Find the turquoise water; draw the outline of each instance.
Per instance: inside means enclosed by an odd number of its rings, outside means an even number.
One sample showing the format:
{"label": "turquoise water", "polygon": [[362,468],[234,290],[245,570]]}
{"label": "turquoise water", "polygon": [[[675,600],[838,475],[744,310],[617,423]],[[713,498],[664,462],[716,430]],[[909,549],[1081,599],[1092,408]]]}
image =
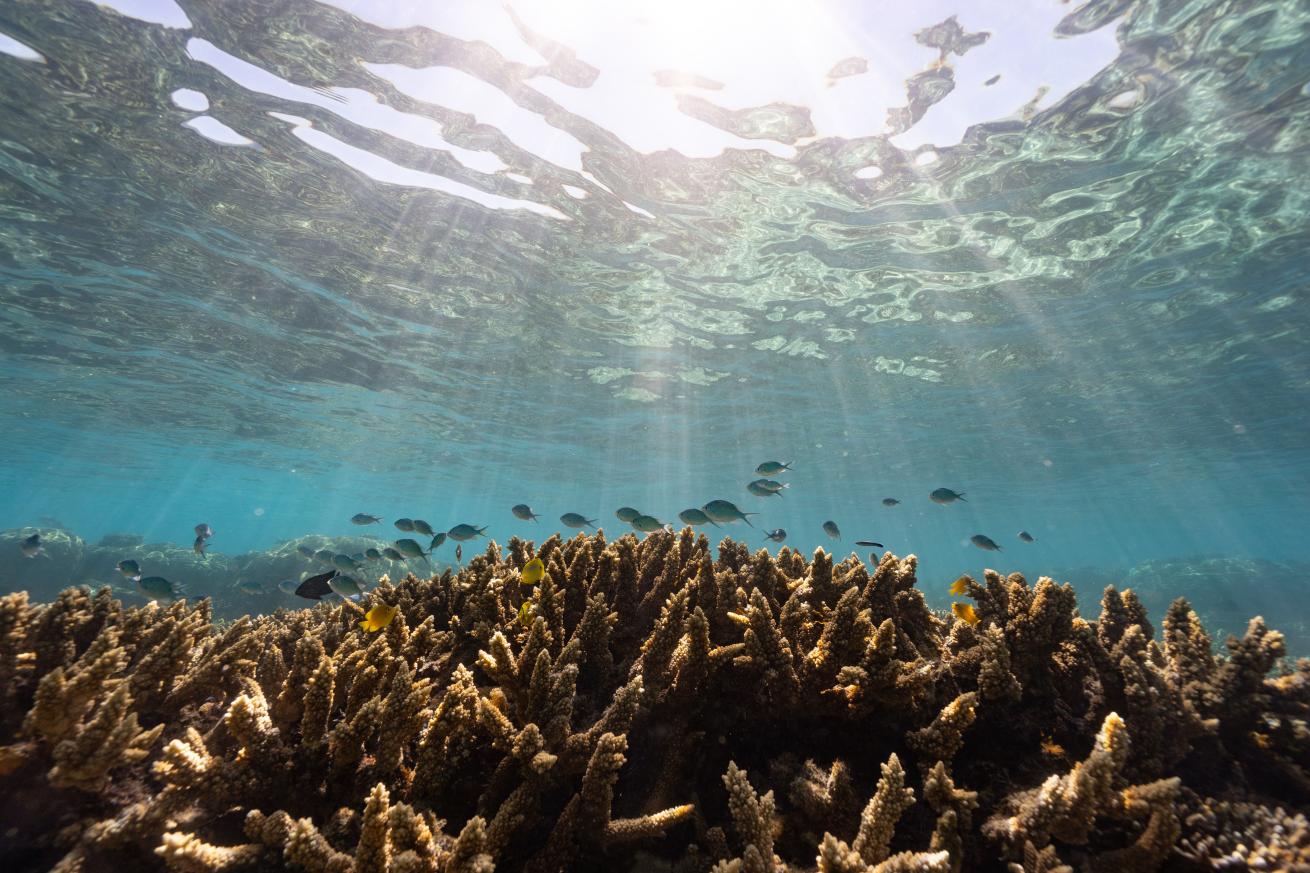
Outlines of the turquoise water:
{"label": "turquoise water", "polygon": [[[832,0],[802,15],[787,4],[637,4],[619,11],[583,0],[502,8],[482,4],[13,0],[0,6],[0,530],[59,523],[89,543],[116,531],[189,546],[196,522],[211,523],[215,554],[255,552],[304,534],[351,535],[353,512],[487,525],[490,537],[545,536],[569,510],[621,531],[612,511],[629,504],[664,519],[719,497],[761,514],[727,531],[763,545],[761,528],[785,527],[792,547],[849,550],[863,537],[918,556],[929,586],[990,566],[1099,586],[1151,561],[1273,560],[1287,571],[1235,574],[1229,599],[1300,625],[1309,614],[1300,566],[1310,563],[1310,357],[1307,346],[1310,6],[1283,2],[926,3],[907,10]],[[747,494],[756,464],[794,460],[783,498]],[[926,496],[943,485],[965,493],[968,502],[942,507]],[[544,516],[539,526],[514,520],[508,507],[525,501]],[[1196,597],[1182,570],[1160,585]],[[968,544],[980,532],[1004,547],[998,555]],[[840,543],[819,529],[828,518],[841,525]]]}

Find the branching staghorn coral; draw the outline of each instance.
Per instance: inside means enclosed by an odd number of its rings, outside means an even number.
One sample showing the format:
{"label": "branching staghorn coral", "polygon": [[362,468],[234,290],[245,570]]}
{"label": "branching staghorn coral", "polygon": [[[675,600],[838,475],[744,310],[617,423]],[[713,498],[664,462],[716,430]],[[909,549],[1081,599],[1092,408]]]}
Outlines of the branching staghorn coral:
{"label": "branching staghorn coral", "polygon": [[[361,630],[356,609],[334,602],[213,627],[206,601],[126,609],[108,594],[69,590],[47,605],[11,594],[0,599],[0,796],[0,813],[13,820],[22,857],[0,842],[3,869],[446,871],[631,869],[658,861],[687,871],[914,870],[1142,870],[1241,853],[1221,836],[1228,822],[1248,834],[1247,855],[1291,868],[1310,857],[1302,821],[1275,808],[1304,802],[1310,762],[1310,663],[1286,664],[1280,636],[1257,621],[1219,656],[1186,603],[1174,605],[1156,630],[1131,592],[1107,591],[1099,618],[1080,618],[1069,586],[989,572],[963,585],[981,620],[975,626],[931,610],[917,586],[917,560],[887,554],[875,564],[783,549],[775,559],[726,538],[717,548],[689,529],[607,540],[602,534],[490,545],[460,572],[382,581],[360,606],[395,605],[396,619],[378,634]],[[522,566],[540,556],[547,575],[534,587],[520,584]]]}

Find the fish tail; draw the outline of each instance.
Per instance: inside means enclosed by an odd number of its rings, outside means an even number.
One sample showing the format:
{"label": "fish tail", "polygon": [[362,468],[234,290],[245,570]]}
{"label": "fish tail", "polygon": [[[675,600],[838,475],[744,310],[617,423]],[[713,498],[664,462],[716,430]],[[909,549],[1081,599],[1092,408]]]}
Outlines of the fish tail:
{"label": "fish tail", "polygon": [[967,502],[965,499],[964,493],[957,493],[956,498],[963,502]]}
{"label": "fish tail", "polygon": [[759,514],[757,513],[742,513],[742,519],[749,526],[753,528],[753,524],[749,520],[747,516],[752,515]]}

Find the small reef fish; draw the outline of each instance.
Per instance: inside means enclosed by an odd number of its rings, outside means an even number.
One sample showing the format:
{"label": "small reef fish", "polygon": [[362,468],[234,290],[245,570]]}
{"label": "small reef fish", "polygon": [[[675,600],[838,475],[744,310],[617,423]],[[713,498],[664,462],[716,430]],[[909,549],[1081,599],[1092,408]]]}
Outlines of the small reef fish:
{"label": "small reef fish", "polygon": [[785,471],[790,471],[792,462],[767,461],[758,465],[755,472],[762,476],[770,476],[777,475]]}
{"label": "small reef fish", "polygon": [[239,580],[236,585],[237,589],[244,594],[255,595],[262,593],[263,589],[257,582],[246,580]]}
{"label": "small reef fish", "polygon": [[976,625],[980,620],[972,604],[964,602],[957,601],[952,603],[952,612],[956,618],[966,622],[971,625]]}
{"label": "small reef fish", "polygon": [[314,552],[314,558],[322,563],[331,564],[335,554],[331,551],[326,549],[322,549]]}
{"label": "small reef fish", "polygon": [[618,509],[615,513],[616,517],[621,521],[630,524],[636,518],[643,514],[635,508],[625,506]]}
{"label": "small reef fish", "polygon": [[841,536],[840,529],[834,521],[828,520],[823,523],[822,530],[831,538],[835,540],[839,540]]}
{"label": "small reef fish", "polygon": [[139,563],[133,559],[125,559],[116,565],[118,572],[125,578],[134,581],[138,581],[142,575]]}
{"label": "small reef fish", "polygon": [[332,563],[336,568],[344,571],[355,570],[359,568],[359,563],[354,557],[344,554],[337,554],[333,556]]}
{"label": "small reef fish", "polygon": [[428,522],[420,519],[413,519],[413,531],[424,536],[431,537],[435,535],[435,532]]}
{"label": "small reef fish", "polygon": [[315,551],[306,545],[300,545],[296,547],[296,551],[303,557],[309,559],[313,559],[315,556]]}
{"label": "small reef fish", "polygon": [[876,548],[884,548],[883,544],[881,543],[869,540],[857,540],[854,545],[861,547]]}
{"label": "small reef fish", "polygon": [[956,492],[947,488],[938,488],[931,492],[929,496],[932,501],[940,505],[948,505],[957,501],[964,501],[964,494]]}
{"label": "small reef fish", "polygon": [[363,589],[358,580],[351,576],[339,574],[327,580],[331,591],[344,599],[355,597],[363,593]]}
{"label": "small reef fish", "polygon": [[404,556],[396,549],[391,547],[387,547],[382,550],[382,555],[387,559],[393,561],[400,561],[404,560]]}
{"label": "small reef fish", "polygon": [[205,539],[212,538],[214,534],[212,527],[206,523],[195,524],[194,531],[197,537]]}
{"label": "small reef fish", "polygon": [[448,535],[444,532],[438,532],[431,539],[429,547],[429,551],[435,550],[445,543]]}
{"label": "small reef fish", "polygon": [[635,530],[645,533],[649,533],[663,529],[666,525],[655,517],[646,515],[639,515],[632,520],[631,525]]}
{"label": "small reef fish", "polygon": [[518,612],[518,622],[525,627],[531,626],[532,620],[532,611],[531,602],[525,600],[521,605]]}
{"label": "small reef fish", "polygon": [[34,533],[22,541],[21,546],[21,552],[25,558],[34,558],[42,552],[43,545],[39,533]]}
{"label": "small reef fish", "polygon": [[455,552],[457,563],[462,563],[462,544],[457,544]]}
{"label": "small reef fish", "polygon": [[894,507],[900,504],[899,500],[895,498],[885,498],[881,501],[883,506],[890,507]]}
{"label": "small reef fish", "polygon": [[381,552],[375,548],[368,548],[363,553],[366,558],[371,561],[381,560],[382,556]]}
{"label": "small reef fish", "polygon": [[570,512],[560,516],[560,522],[564,525],[568,527],[577,529],[595,526],[596,520],[590,520],[579,514]]}
{"label": "small reef fish", "polygon": [[193,544],[193,549],[195,553],[202,556],[205,554],[206,538],[202,536],[197,536]]}
{"label": "small reef fish", "polygon": [[337,575],[337,571],[333,570],[326,573],[316,575],[305,579],[296,587],[293,593],[297,596],[307,599],[319,600],[333,591],[328,581]]}
{"label": "small reef fish", "polygon": [[181,596],[183,590],[181,586],[162,577],[156,576],[140,578],[136,583],[139,592],[150,599],[174,599]]}
{"label": "small reef fish", "polygon": [[785,488],[790,487],[789,484],[783,483],[767,478],[763,478],[753,481],[763,489],[775,493],[781,492]]}
{"label": "small reef fish", "polygon": [[1017,535],[1019,540],[1025,543],[1031,543],[1035,542],[1035,538],[1030,533],[1025,530],[1021,530]]}
{"label": "small reef fish", "polygon": [[361,628],[368,633],[376,633],[386,628],[392,621],[398,612],[398,607],[379,603],[371,608],[360,623]]}
{"label": "small reef fish", "polygon": [[351,517],[351,522],[356,525],[363,526],[382,522],[382,517],[380,517],[364,513],[357,513]]}
{"label": "small reef fish", "polygon": [[[781,488],[786,487],[770,480],[756,480],[747,484],[747,489],[752,495],[760,497],[778,496],[782,496]],[[772,482],[775,484],[779,484],[779,488],[775,490],[768,487],[763,483]]]}
{"label": "small reef fish", "polygon": [[420,544],[413,539],[406,538],[395,541],[395,547],[404,558],[415,558],[424,557],[425,553]]}
{"label": "small reef fish", "polygon": [[414,521],[408,518],[399,518],[394,521],[394,526],[399,530],[403,532],[414,532]]}
{"label": "small reef fish", "polygon": [[701,507],[701,508],[711,520],[717,523],[731,523],[739,520],[747,522],[748,526],[754,527],[749,520],[748,516],[755,515],[759,513],[744,513],[732,502],[725,500],[713,500]]}
{"label": "small reef fish", "polygon": [[781,543],[785,541],[787,535],[785,529],[780,528],[771,530],[765,532],[765,537],[766,539],[776,543]]}
{"label": "small reef fish", "polygon": [[289,595],[294,595],[298,584],[295,580],[289,579],[278,581],[276,586],[279,591]]}
{"label": "small reef fish", "polygon": [[993,551],[1002,551],[1001,547],[994,541],[990,538],[981,534],[976,534],[970,537],[970,542],[977,547],[984,550]]}
{"label": "small reef fish", "polygon": [[712,524],[716,523],[704,512],[698,509],[693,508],[689,508],[679,513],[678,517],[680,521],[687,525],[694,526],[702,525],[707,523]]}
{"label": "small reef fish", "polygon": [[535,557],[528,561],[524,566],[521,572],[520,583],[526,585],[535,585],[545,576],[545,565],[539,557]]}
{"label": "small reef fish", "polygon": [[951,584],[949,590],[951,595],[956,596],[962,596],[967,590],[968,577],[961,576]]}
{"label": "small reef fish", "polygon": [[540,517],[526,504],[518,504],[511,507],[511,512],[517,519],[527,521],[537,521]]}
{"label": "small reef fish", "polygon": [[468,541],[484,534],[486,527],[478,527],[468,524],[459,524],[452,528],[447,532],[450,539],[452,539],[458,542]]}

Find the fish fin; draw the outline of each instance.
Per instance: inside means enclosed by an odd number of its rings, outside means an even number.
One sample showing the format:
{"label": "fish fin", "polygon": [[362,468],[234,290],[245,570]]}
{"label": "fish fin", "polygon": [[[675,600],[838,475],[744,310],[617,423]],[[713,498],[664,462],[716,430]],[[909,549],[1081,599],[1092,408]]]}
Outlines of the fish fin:
{"label": "fish fin", "polygon": [[963,502],[967,502],[963,493],[957,493],[956,495],[957,499],[958,499]]}

